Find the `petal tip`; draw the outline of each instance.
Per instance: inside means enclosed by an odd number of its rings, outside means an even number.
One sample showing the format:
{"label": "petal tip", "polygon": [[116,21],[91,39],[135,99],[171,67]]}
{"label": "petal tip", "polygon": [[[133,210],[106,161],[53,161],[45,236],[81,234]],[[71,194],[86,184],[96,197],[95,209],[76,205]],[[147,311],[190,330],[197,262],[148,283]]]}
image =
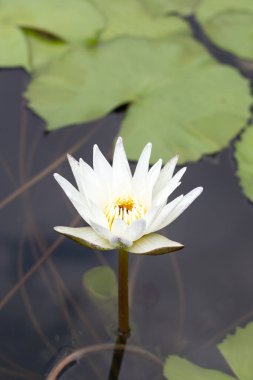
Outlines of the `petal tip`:
{"label": "petal tip", "polygon": [[197,187],[191,191],[193,192],[197,195],[195,196],[199,196],[203,191],[203,188],[204,187],[201,186]]}
{"label": "petal tip", "polygon": [[58,226],[56,226],[52,228],[54,229],[54,230],[59,233],[62,233],[64,227]]}
{"label": "petal tip", "polygon": [[198,187],[196,189],[199,195],[204,191],[202,190],[204,190],[202,186]]}

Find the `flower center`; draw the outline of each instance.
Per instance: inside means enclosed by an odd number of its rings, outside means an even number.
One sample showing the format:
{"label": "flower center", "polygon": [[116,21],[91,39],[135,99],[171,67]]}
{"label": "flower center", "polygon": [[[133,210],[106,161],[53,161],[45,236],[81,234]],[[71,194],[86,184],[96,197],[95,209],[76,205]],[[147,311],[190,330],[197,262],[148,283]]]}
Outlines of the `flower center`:
{"label": "flower center", "polygon": [[105,215],[108,221],[110,230],[111,230],[114,220],[118,218],[123,220],[124,221],[128,224],[130,224],[134,221],[140,219],[147,212],[144,206],[138,201],[130,197],[126,198],[121,198],[119,197],[113,202],[107,205],[104,210]]}

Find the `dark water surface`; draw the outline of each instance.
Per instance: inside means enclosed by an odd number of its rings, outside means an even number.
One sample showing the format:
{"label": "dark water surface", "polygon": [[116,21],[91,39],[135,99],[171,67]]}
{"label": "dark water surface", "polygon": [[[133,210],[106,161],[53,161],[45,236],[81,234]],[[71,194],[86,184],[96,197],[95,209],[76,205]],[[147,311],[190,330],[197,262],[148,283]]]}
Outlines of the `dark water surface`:
{"label": "dark water surface", "polygon": [[[98,122],[45,134],[43,130],[43,123],[27,110],[21,96],[28,79],[24,72],[18,70],[0,71],[0,206],[0,296],[2,301],[0,315],[0,380],[43,379],[54,363],[65,354],[75,349],[114,341],[115,315],[104,317],[92,303],[82,285],[82,277],[85,271],[95,266],[106,264],[117,270],[117,253],[95,253],[58,236],[53,230],[54,225],[69,225],[78,216],[51,175],[55,170],[74,182],[64,155],[69,151],[91,163],[92,144],[98,143],[105,154],[109,154],[122,114],[115,113]],[[157,257],[130,257],[130,288],[131,316],[133,331],[128,345],[137,346],[149,351],[163,360],[169,353],[183,355],[201,365],[229,371],[215,347],[220,340],[238,324],[242,325],[253,319],[253,241],[252,236],[253,208],[242,195],[235,173],[235,167],[232,157],[232,147],[213,158],[207,158],[196,164],[189,165],[180,190],[186,192],[199,185],[204,186],[204,193],[182,216],[163,232],[170,238],[183,243],[186,247],[179,253]],[[94,353],[61,376],[62,380],[107,379],[112,351]],[[126,352],[120,379],[144,380],[163,379],[161,366],[144,355]],[[49,258],[28,278],[23,277],[45,254]],[[15,293],[7,293],[23,280],[23,285],[17,287]]]}

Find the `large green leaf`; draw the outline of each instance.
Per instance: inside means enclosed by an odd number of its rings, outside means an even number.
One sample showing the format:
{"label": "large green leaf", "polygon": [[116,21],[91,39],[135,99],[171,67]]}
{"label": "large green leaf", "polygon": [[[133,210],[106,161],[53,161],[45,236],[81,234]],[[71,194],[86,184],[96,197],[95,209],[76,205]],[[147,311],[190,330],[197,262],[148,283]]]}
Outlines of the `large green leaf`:
{"label": "large green leaf", "polygon": [[253,203],[253,126],[249,126],[243,133],[240,140],[236,144],[235,157],[238,165],[237,170],[237,175],[239,176],[241,185],[244,193]]}
{"label": "large green leaf", "polygon": [[165,159],[178,152],[182,161],[196,160],[206,153],[214,153],[226,146],[245,124],[251,99],[248,83],[235,70],[217,63],[211,59],[205,50],[188,36],[178,34],[162,41],[128,38],[119,38],[92,48],[73,48],[46,69],[38,74],[30,85],[26,96],[32,109],[47,121],[50,130],[71,124],[84,122],[101,117],[121,104],[132,103],[126,115],[121,132],[131,159],[137,159],[142,146],[149,140],[153,142],[160,157]]}
{"label": "large green leaf", "polygon": [[203,24],[205,31],[210,38],[214,43],[222,48],[231,52],[243,58],[249,59],[253,59],[253,4],[252,6],[252,11],[244,10],[235,10],[225,11],[216,15]]}
{"label": "large green leaf", "polygon": [[141,0],[142,2],[147,8],[150,11],[154,14],[159,14],[178,13],[181,15],[185,16],[193,14],[196,8],[200,5],[203,0]]}
{"label": "large green leaf", "polygon": [[[252,359],[253,355],[253,323],[251,322],[246,327],[237,329],[234,335],[227,336],[223,342],[217,346],[238,380],[253,380],[253,363]],[[186,360],[176,356],[171,356],[166,361],[164,368],[164,376],[169,380],[186,380],[190,379],[199,380],[235,380],[235,378],[214,370],[204,369]]]}
{"label": "large green leaf", "polygon": [[20,66],[28,69],[30,68],[29,61],[29,57],[26,44],[25,36],[20,30],[8,25],[4,25],[0,19],[0,67],[11,67]]}
{"label": "large green leaf", "polygon": [[26,94],[31,108],[38,114],[47,121],[49,130],[76,123],[88,121],[101,117],[121,104],[137,101],[146,93],[149,88],[155,88],[166,82],[179,68],[190,65],[193,61],[204,58],[197,53],[202,49],[191,41],[190,37],[174,36],[167,40],[153,41],[144,39],[120,38],[99,45],[93,48],[77,47],[71,49],[57,61],[53,62],[47,69],[38,73],[30,85]]}
{"label": "large green leaf", "polygon": [[91,3],[85,0],[72,0],[71,2],[67,0],[43,0],[38,1],[30,0],[0,0],[0,67],[8,67],[22,66],[30,70],[29,52],[25,43],[22,28],[29,28],[50,33],[66,41],[74,43],[88,40],[95,37],[100,31],[104,24],[104,20],[102,16]]}
{"label": "large green leaf", "polygon": [[184,21],[175,17],[161,17],[152,15],[139,0],[93,0],[94,3],[105,17],[106,22],[106,26],[101,36],[102,40],[107,40],[121,36],[130,36],[154,38],[158,38],[187,27]]}
{"label": "large green leaf", "polygon": [[229,336],[220,344],[217,346],[234,372],[239,379],[240,380],[252,380],[253,378],[253,323],[249,323],[245,328],[238,328],[235,334]]}
{"label": "large green leaf", "polygon": [[143,145],[150,140],[155,145],[153,161],[162,158],[166,160],[170,157],[178,153],[180,157],[181,162],[198,160],[203,154],[216,152],[227,146],[230,140],[237,134],[247,121],[251,101],[249,85],[237,72],[230,68],[221,66],[214,62],[209,60],[183,72],[179,71],[173,76],[167,85],[140,98],[129,110],[124,120],[120,134],[123,138],[130,159],[136,160]]}
{"label": "large green leaf", "polygon": [[234,380],[236,379],[219,371],[203,368],[194,364],[187,360],[176,356],[170,356],[166,361],[164,368],[164,376],[169,380],[228,380]]}
{"label": "large green leaf", "polygon": [[30,66],[32,69],[33,73],[41,69],[53,61],[57,59],[62,55],[67,52],[70,47],[69,44],[56,38],[53,38],[44,34],[31,30],[26,30],[25,32],[26,42],[29,49],[30,55]]}
{"label": "large green leaf", "polygon": [[197,16],[200,21],[203,21],[210,18],[215,15],[221,12],[233,10],[240,10],[253,11],[253,4],[252,0],[201,0],[203,1],[199,3],[199,6],[197,10]]}

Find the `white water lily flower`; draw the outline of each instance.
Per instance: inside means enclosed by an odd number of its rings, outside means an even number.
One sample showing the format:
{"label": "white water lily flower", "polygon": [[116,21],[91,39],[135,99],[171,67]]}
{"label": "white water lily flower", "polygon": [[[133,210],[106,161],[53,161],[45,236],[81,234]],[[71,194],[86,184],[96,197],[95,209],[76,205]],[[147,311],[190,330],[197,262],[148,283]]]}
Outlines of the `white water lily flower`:
{"label": "white water lily flower", "polygon": [[99,149],[97,145],[94,146],[93,155],[93,169],[81,159],[77,161],[69,155],[68,159],[77,184],[78,190],[59,174],[53,175],[66,194],[80,215],[90,227],[71,228],[67,227],[55,227],[56,231],[84,245],[101,250],[110,250],[118,248],[137,254],[162,254],[182,249],[183,245],[154,232],[163,228],[173,222],[202,192],[203,187],[197,187],[184,196],[182,195],[167,203],[168,199],[172,193],[179,185],[186,168],[182,168],[173,176],[178,157],[173,158],[161,169],[163,160],[160,160],[149,169],[149,162],[152,144],[147,144],[142,152],[133,175],[132,175],[121,138],[119,137],[117,141],[114,153],[112,167],[108,162]]}

